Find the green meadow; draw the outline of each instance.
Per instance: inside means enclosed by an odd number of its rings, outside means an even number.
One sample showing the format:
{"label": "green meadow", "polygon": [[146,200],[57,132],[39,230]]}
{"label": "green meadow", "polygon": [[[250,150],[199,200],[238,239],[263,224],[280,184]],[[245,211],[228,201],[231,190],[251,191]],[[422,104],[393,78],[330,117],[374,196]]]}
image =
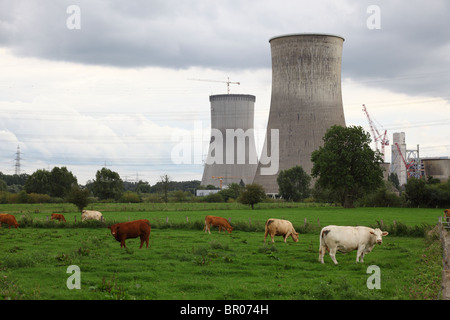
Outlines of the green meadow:
{"label": "green meadow", "polygon": [[[426,236],[436,224],[442,209],[372,208],[345,209],[322,205],[260,206],[254,210],[234,204],[174,204],[155,206],[151,204],[96,204],[88,209],[100,210],[106,219],[104,223],[82,223],[80,213],[69,204],[47,205],[0,205],[0,212],[13,213],[21,226],[17,229],[0,228],[0,298],[12,299],[73,300],[98,299],[177,300],[261,300],[398,299],[402,300],[439,298],[440,280],[442,269],[442,253],[437,236]],[[383,239],[383,243],[366,256],[363,263],[355,263],[356,252],[336,255],[339,265],[334,265],[327,254],[323,265],[318,262],[319,229],[329,224],[379,226],[391,233]],[[111,235],[106,226],[113,223],[147,218],[152,224],[149,248],[139,249],[139,239],[127,239],[125,250]],[[275,237],[275,245],[263,242],[265,220],[271,217],[289,219],[300,233],[299,242],[294,243],[290,237],[285,244],[281,237]],[[232,234],[218,233],[216,228],[210,235],[203,232],[203,218],[208,214],[227,217],[234,228]],[[367,268],[373,265],[379,267],[381,289],[369,289],[367,283],[371,275]],[[67,282],[73,274],[67,272],[69,266],[78,266],[81,289],[68,289]],[[67,223],[46,220],[52,212],[64,213]]]}

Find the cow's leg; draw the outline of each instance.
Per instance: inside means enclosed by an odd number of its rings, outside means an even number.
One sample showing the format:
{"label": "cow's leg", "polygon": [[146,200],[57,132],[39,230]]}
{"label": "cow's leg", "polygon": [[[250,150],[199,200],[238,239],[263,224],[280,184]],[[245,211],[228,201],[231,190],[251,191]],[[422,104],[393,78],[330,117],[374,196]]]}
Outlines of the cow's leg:
{"label": "cow's leg", "polygon": [[125,241],[125,239],[122,239],[121,242],[121,249],[123,245],[124,248],[126,248]]}
{"label": "cow's leg", "polygon": [[357,253],[356,260],[357,264],[359,262],[365,262],[363,261],[364,255],[364,246],[360,246],[362,247],[359,247]]}
{"label": "cow's leg", "polygon": [[332,260],[335,264],[336,266],[338,263],[335,257],[336,252],[336,248],[330,248],[330,252],[329,253]]}
{"label": "cow's leg", "polygon": [[324,263],[324,256],[326,252],[326,248],[328,248],[324,245],[321,245],[320,249],[319,247],[319,260],[323,265]]}
{"label": "cow's leg", "polygon": [[275,234],[271,234],[272,244],[274,244],[274,238]]}

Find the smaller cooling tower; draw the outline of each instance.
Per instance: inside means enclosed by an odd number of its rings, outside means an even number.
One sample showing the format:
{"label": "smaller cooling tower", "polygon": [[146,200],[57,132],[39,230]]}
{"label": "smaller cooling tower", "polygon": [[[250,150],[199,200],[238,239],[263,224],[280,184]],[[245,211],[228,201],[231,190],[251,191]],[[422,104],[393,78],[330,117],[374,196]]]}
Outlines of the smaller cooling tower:
{"label": "smaller cooling tower", "polygon": [[[406,157],[406,149],[405,132],[400,132],[398,133],[393,133],[393,143],[391,147],[391,173],[396,173],[399,180],[399,185],[403,185],[407,183],[407,171],[403,161]],[[402,158],[403,155],[403,159]]]}
{"label": "smaller cooling tower", "polygon": [[208,153],[206,160],[201,184],[205,186],[212,185],[219,187],[228,185],[232,183],[241,183],[241,179],[244,184],[252,183],[258,163],[254,135],[254,110],[255,96],[251,95],[236,94],[210,95],[211,113],[211,138]]}

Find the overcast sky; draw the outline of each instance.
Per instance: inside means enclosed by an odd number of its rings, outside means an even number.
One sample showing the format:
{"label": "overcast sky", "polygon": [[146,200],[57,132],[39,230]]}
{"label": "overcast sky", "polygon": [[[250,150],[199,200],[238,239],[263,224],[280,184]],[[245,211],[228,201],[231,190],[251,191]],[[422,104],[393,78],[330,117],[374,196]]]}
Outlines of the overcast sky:
{"label": "overcast sky", "polygon": [[[0,0],[0,172],[14,174],[16,149],[19,145],[22,152],[21,171],[30,174],[39,169],[51,169],[55,166],[65,166],[76,175],[80,184],[95,178],[95,173],[104,166],[118,172],[124,180],[142,179],[154,184],[162,174],[168,174],[176,181],[200,179],[204,168],[194,161],[194,153],[202,157],[207,153],[210,125],[209,95],[227,93],[226,83],[191,80],[198,79],[241,82],[230,85],[231,93],[255,94],[255,124],[258,151],[262,146],[270,103],[271,75],[270,38],[281,34],[300,33],[330,33],[345,37],[342,66],[343,102],[347,125],[361,125],[369,132],[368,120],[362,110],[362,104],[366,105],[379,130],[387,130],[390,140],[394,132],[406,132],[407,149],[415,149],[418,143],[422,157],[450,156],[450,35],[449,30],[450,4],[449,0],[411,1],[372,1],[230,0],[126,1]],[[175,165],[171,152],[182,136],[191,138],[193,150],[193,164]],[[386,149],[386,161],[390,161],[391,147]]]}

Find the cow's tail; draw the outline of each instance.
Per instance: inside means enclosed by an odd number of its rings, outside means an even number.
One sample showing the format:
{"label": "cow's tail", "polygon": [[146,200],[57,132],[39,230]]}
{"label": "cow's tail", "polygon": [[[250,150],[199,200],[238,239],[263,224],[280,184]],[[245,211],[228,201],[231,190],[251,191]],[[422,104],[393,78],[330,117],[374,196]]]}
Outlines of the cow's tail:
{"label": "cow's tail", "polygon": [[328,247],[325,242],[325,239],[324,239],[326,236],[330,231],[330,230],[324,228],[321,230],[320,237],[320,242],[319,253],[320,255],[324,255],[325,253],[326,252],[322,250],[328,250]]}

